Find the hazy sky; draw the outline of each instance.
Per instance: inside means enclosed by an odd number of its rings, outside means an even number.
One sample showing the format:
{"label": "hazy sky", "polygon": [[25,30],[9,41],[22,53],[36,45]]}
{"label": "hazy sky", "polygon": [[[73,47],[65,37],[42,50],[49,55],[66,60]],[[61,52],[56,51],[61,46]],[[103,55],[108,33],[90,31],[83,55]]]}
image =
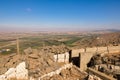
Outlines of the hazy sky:
{"label": "hazy sky", "polygon": [[0,0],[0,30],[23,30],[30,30],[34,31],[47,30],[64,30],[68,31],[75,30],[82,30],[101,29],[120,29],[120,0]]}

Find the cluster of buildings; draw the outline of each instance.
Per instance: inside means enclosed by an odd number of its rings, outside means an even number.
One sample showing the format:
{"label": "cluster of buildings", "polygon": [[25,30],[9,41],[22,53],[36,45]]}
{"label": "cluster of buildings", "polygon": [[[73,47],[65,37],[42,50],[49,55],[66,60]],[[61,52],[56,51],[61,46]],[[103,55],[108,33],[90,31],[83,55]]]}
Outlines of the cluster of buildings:
{"label": "cluster of buildings", "polygon": [[1,48],[0,53],[4,52],[8,52],[12,50],[10,49],[2,49]]}

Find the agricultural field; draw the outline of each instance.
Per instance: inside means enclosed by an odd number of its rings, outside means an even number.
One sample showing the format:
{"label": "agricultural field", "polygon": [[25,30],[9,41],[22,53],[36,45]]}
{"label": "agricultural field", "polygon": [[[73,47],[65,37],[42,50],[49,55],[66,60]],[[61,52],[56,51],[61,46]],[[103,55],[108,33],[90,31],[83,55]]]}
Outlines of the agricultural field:
{"label": "agricultural field", "polygon": [[[120,42],[119,33],[115,33],[101,34],[55,34],[49,33],[51,34],[45,33],[31,33],[27,34],[23,33],[21,34],[17,34],[12,36],[12,34],[10,34],[11,36],[11,38],[0,39],[0,50],[5,49],[10,49],[10,51],[6,53],[16,53],[16,39],[19,35],[19,42],[20,52],[22,53],[24,49],[28,48],[29,47],[39,49],[42,47],[49,46],[55,46],[64,45],[70,48],[82,48],[89,47],[100,46],[113,45],[117,43],[118,45]],[[111,35],[116,38],[113,41],[112,37],[109,36]],[[2,52],[5,53],[7,52]]]}
{"label": "agricultural field", "polygon": [[[75,35],[61,34],[56,34],[58,35],[52,34],[42,34],[38,35],[34,34],[36,35],[31,34],[31,36],[24,36],[22,37],[21,35],[19,39],[20,51],[22,51],[27,48],[29,47],[34,48],[40,48],[46,46],[58,46],[63,44],[68,47],[74,47],[79,44],[77,44],[75,43],[82,41],[84,37],[86,39],[87,37],[91,37],[90,36],[84,35]],[[14,38],[6,39],[0,39],[0,47],[1,51],[3,49],[11,49],[10,54],[12,50],[13,53],[14,52],[16,52],[16,39],[14,39],[18,37],[12,37]],[[5,51],[4,53],[6,53]],[[8,51],[7,53],[9,53]]]}

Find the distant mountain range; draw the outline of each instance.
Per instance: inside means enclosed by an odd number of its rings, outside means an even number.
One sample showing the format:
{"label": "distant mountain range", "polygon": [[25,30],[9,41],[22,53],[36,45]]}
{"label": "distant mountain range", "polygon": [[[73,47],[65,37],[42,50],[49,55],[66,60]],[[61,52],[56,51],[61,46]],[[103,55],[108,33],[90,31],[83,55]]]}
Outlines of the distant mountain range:
{"label": "distant mountain range", "polygon": [[91,32],[120,32],[120,29],[106,29],[104,30],[94,30]]}

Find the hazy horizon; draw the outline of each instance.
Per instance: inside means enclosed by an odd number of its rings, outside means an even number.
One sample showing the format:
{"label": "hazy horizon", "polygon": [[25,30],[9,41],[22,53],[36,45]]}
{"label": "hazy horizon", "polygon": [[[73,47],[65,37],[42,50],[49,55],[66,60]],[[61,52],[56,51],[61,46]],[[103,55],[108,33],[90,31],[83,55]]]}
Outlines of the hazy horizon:
{"label": "hazy horizon", "polygon": [[113,29],[120,29],[120,1],[118,0],[0,0],[0,32],[13,31],[61,31],[87,31],[94,30]]}

